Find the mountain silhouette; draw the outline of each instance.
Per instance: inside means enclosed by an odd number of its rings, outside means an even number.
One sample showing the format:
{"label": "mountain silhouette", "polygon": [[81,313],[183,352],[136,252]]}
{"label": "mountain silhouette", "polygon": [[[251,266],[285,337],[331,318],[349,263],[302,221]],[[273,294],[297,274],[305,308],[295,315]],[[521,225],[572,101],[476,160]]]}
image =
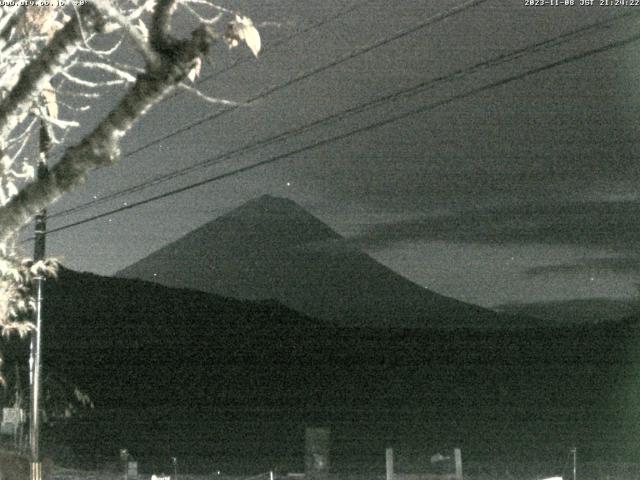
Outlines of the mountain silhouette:
{"label": "mountain silhouette", "polygon": [[559,325],[564,324],[595,323],[617,321],[635,314],[639,308],[638,301],[634,299],[618,299],[595,298],[591,299],[577,299],[528,303],[515,303],[505,304],[493,307],[498,311],[514,315],[524,315],[539,318],[547,321],[550,325],[554,322]]}
{"label": "mountain silhouette", "polygon": [[502,314],[441,295],[415,284],[382,265],[352,245],[329,227],[291,200],[265,195],[249,202],[193,231],[117,273],[118,277],[153,281],[167,286],[193,289],[241,299],[257,300],[274,299],[304,314],[340,325],[413,328],[417,327],[444,328],[470,327],[481,328],[533,326],[542,322],[535,319]]}
{"label": "mountain silhouette", "polygon": [[222,470],[250,467],[261,472],[278,462],[298,469],[305,425],[329,425],[334,433],[335,469],[378,462],[389,440],[400,450],[438,451],[444,445],[459,445],[469,457],[494,459],[503,452],[511,459],[544,454],[550,443],[569,446],[579,441],[582,459],[622,452],[636,459],[640,428],[634,418],[638,387],[636,376],[640,355],[639,320],[557,328],[474,330],[389,329],[342,327],[313,319],[274,301],[244,301],[186,289],[176,289],[149,282],[107,277],[61,269],[59,279],[45,282],[43,347],[44,374],[57,373],[89,394],[97,407],[92,414],[68,425],[52,426],[48,433],[54,445],[69,445],[81,459],[127,447],[147,469],[160,457],[179,456],[182,468],[214,468],[201,463],[213,458]]}

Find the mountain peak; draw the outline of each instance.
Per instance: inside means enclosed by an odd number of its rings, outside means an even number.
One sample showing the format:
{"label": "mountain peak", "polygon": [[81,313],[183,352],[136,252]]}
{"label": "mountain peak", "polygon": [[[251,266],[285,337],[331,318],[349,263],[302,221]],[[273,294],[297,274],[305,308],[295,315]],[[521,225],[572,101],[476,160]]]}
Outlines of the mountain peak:
{"label": "mountain peak", "polygon": [[288,198],[265,194],[250,200],[231,211],[230,214],[237,215],[247,214],[247,212],[257,211],[261,214],[268,213],[285,214],[291,216],[295,216],[314,217],[306,210],[294,201]]}
{"label": "mountain peak", "polygon": [[243,205],[249,205],[254,204],[277,207],[282,208],[294,208],[298,209],[303,210],[297,203],[289,198],[285,197],[276,196],[269,194],[264,194],[248,201]]}
{"label": "mountain peak", "polygon": [[288,198],[276,196],[268,194],[264,194],[260,196],[250,200],[233,210],[235,212],[248,209],[291,211],[301,211],[307,214],[307,212],[294,201]]}
{"label": "mountain peak", "polygon": [[340,325],[449,328],[503,326],[513,320],[488,310],[443,296],[417,285],[377,262],[365,253],[351,246],[335,231],[295,202],[286,198],[263,195],[206,224],[118,273],[117,276],[154,281],[172,287],[183,287],[236,298],[254,300],[276,299],[288,307],[313,317]]}
{"label": "mountain peak", "polygon": [[246,241],[262,235],[262,241],[267,242],[297,244],[342,238],[335,231],[291,199],[266,194],[249,201],[206,225],[207,230],[214,230],[219,233],[221,229],[235,228],[235,235],[245,234]]}

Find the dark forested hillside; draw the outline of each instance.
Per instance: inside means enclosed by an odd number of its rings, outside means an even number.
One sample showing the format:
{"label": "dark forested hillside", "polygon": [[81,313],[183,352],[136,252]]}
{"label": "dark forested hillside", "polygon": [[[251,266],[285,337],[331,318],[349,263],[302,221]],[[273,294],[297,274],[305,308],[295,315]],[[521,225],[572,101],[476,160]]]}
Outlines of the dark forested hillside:
{"label": "dark forested hillside", "polygon": [[187,288],[237,298],[255,300],[276,299],[289,307],[313,317],[345,326],[408,327],[414,328],[493,328],[497,327],[524,328],[545,323],[533,317],[500,314],[488,309],[439,294],[412,282],[375,260],[292,200],[265,195],[250,201],[204,225],[119,272],[116,276],[145,280],[171,287]]}
{"label": "dark forested hillside", "polygon": [[[167,448],[180,451],[213,448],[222,457],[240,455],[236,448],[260,450],[253,456],[284,456],[300,448],[299,432],[307,424],[330,424],[336,429],[336,450],[359,437],[375,451],[389,441],[410,445],[462,445],[468,458],[508,455],[535,456],[546,449],[579,444],[584,456],[636,455],[638,443],[638,416],[634,409],[640,384],[640,337],[637,320],[572,328],[480,331],[472,330],[403,330],[340,327],[308,318],[274,302],[241,301],[193,291],[173,289],[150,283],[81,274],[62,269],[59,280],[46,282],[44,345],[45,368],[66,375],[89,392],[98,406],[92,420],[84,424],[80,451],[108,429],[110,439],[97,442],[100,447],[116,449],[118,443],[134,445],[142,456]],[[276,445],[264,439],[280,438]],[[355,449],[355,457],[368,449]]]}

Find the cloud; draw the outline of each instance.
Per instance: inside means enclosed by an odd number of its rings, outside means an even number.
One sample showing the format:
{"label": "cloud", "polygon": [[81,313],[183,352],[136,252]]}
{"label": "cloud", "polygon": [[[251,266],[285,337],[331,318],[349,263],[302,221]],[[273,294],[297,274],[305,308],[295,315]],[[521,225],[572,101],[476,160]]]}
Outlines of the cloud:
{"label": "cloud", "polygon": [[550,204],[535,204],[487,209],[466,210],[459,213],[409,219],[395,222],[371,225],[352,240],[366,247],[375,248],[406,241],[448,241],[461,243],[510,244],[524,245],[529,244],[568,245],[611,248],[618,250],[633,249],[640,245],[640,201],[620,202],[604,202],[590,201]]}

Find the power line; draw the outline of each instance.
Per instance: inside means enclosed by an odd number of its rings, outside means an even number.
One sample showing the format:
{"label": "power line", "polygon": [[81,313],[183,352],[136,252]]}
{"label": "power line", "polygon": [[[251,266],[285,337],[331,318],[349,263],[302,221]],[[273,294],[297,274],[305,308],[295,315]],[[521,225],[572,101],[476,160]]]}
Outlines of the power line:
{"label": "power line", "polygon": [[[352,12],[369,3],[369,0],[364,0],[353,5],[342,9],[338,12],[332,15],[326,17],[320,21],[301,30],[280,38],[271,43],[262,50],[261,55],[263,55],[265,51],[269,51],[276,47],[288,42],[293,39],[317,29],[329,23],[334,20],[344,16]],[[200,84],[212,79],[238,66],[254,60],[253,57],[246,57],[236,61],[228,67],[200,78],[197,84]],[[184,93],[178,91],[174,97]]]}
{"label": "power line", "polygon": [[482,92],[567,64],[598,54],[625,46],[640,41],[640,33],[630,37],[593,49],[566,57],[560,60],[538,67],[524,71],[520,73],[450,97],[370,124],[299,148],[264,160],[175,189],[131,204],[47,231],[49,234],[61,231],[159,200],[217,181],[267,165],[313,149],[339,141],[352,136],[390,124],[402,119],[429,111],[461,99],[467,98]]}
{"label": "power line", "polygon": [[[363,47],[327,64],[300,75],[284,83],[268,89],[244,102],[246,103],[254,102],[267,96],[336,66],[394,41],[412,34],[426,27],[462,12],[468,9],[486,2],[490,0],[470,0],[444,12],[437,14],[414,26],[367,46]],[[205,123],[216,119],[239,108],[238,105],[210,115],[188,125],[156,139],[124,154],[123,159],[132,156],[150,147]],[[49,216],[50,218],[71,213],[77,209],[72,208]],[[101,203],[97,200],[89,204]],[[132,191],[136,191],[135,186]]]}
{"label": "power line", "polygon": [[182,128],[163,136],[124,154],[124,158],[132,156],[154,145],[185,132],[195,127],[217,119],[236,110],[244,105],[250,104],[297,83],[372,51],[383,46],[412,34],[422,29],[460,13],[470,8],[477,6],[491,0],[470,0],[458,6],[444,12],[437,14],[414,26],[372,44],[353,51],[346,55],[329,63],[311,70],[289,80],[281,84],[265,90],[251,98],[247,100],[241,105],[236,105],[211,115],[205,117]]}
{"label": "power line", "polygon": [[557,46],[589,31],[633,15],[638,16],[640,12],[623,14],[599,21],[524,47],[507,53],[498,55],[489,59],[435,78],[424,81],[410,87],[388,94],[339,112],[324,117],[301,126],[261,140],[253,142],[192,165],[161,175],[135,185],[100,198],[62,211],[50,216],[50,218],[68,215],[128,194],[133,193],[207,167],[259,147],[263,147],[302,133],[315,127],[359,113],[376,106],[403,96],[414,95],[445,81],[449,82],[458,79],[487,67],[493,67],[551,46]]}
{"label": "power line", "polygon": [[[349,7],[345,8],[334,14],[326,17],[319,22],[286,36],[276,40],[270,44],[269,50],[270,50],[289,41],[294,38],[319,28],[338,18],[342,17],[356,10],[362,6],[367,4],[368,0],[356,3]],[[184,128],[152,141],[124,154],[123,159],[132,156],[149,147],[159,143],[164,140],[177,135],[208,121],[214,118],[205,117],[205,118]],[[215,72],[201,78],[197,83],[201,84],[233,69],[243,64],[253,60],[250,56],[236,61],[228,67]],[[56,217],[77,211],[75,207],[50,215],[50,218]],[[182,95],[185,91],[177,91],[173,95],[163,98],[159,104]],[[102,203],[106,198],[102,198],[88,204]],[[214,114],[214,116],[220,116],[227,111]],[[259,97],[248,100],[253,101]],[[234,106],[231,110],[235,110]]]}
{"label": "power line", "polygon": [[[335,14],[327,16],[322,20],[303,29],[292,33],[291,34],[277,39],[261,50],[261,56],[279,46],[290,41],[295,38],[317,29],[327,24],[336,19],[344,16],[352,12],[369,3],[368,0],[364,0],[342,9]],[[233,62],[230,66],[224,68],[205,76],[201,77],[196,83],[198,85],[217,77],[241,65],[251,62],[255,58],[246,56]],[[185,91],[177,91],[172,95],[161,100],[161,103],[185,94]]]}
{"label": "power line", "polygon": [[[268,46],[262,49],[262,54],[299,36],[319,28],[329,23],[334,20],[350,13],[367,4],[369,0],[364,0],[341,10],[335,14],[326,17],[320,21],[290,35],[277,39]],[[229,66],[201,78],[197,82],[197,86],[232,70],[237,67],[249,62],[253,60],[253,57],[245,57],[235,61]],[[165,137],[162,137],[124,154],[123,159],[132,156],[149,147],[159,143],[163,140],[184,132],[182,131],[175,131]],[[168,96],[161,99],[157,105],[178,97],[186,93],[184,90],[179,90]],[[214,118],[206,117],[191,126],[194,127]],[[219,112],[219,116],[227,112],[223,112]],[[232,107],[231,112],[238,107]],[[253,99],[246,101],[250,103]]]}

